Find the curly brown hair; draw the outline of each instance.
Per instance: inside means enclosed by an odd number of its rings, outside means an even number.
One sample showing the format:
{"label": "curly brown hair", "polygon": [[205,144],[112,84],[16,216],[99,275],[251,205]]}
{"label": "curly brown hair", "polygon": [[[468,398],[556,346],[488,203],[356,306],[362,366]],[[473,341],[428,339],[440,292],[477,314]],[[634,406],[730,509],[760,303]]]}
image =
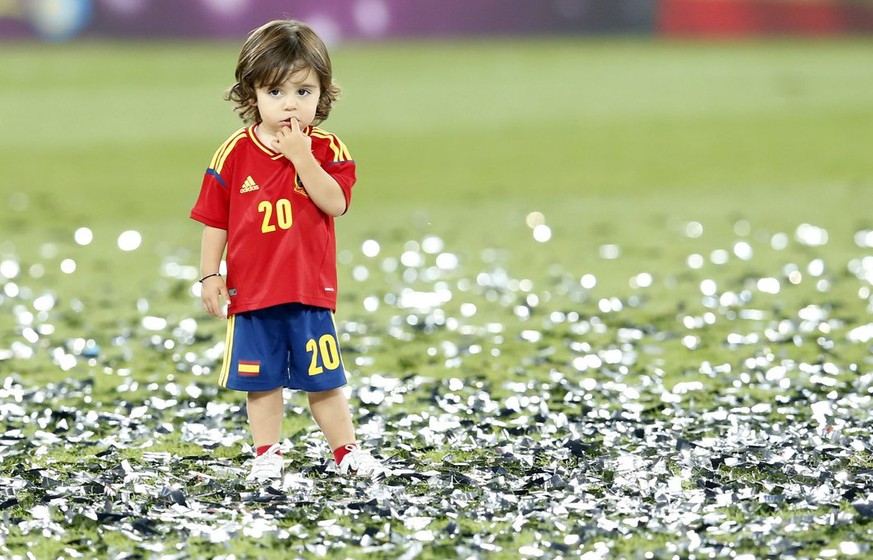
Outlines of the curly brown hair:
{"label": "curly brown hair", "polygon": [[272,88],[280,85],[290,76],[302,70],[311,68],[319,78],[320,94],[313,125],[317,125],[327,119],[333,104],[339,98],[340,87],[333,82],[331,61],[326,47],[321,39],[307,24],[294,20],[274,20],[252,31],[246,40],[240,52],[235,73],[236,83],[226,91],[225,99],[236,104],[234,109],[246,124],[259,122],[261,117],[256,105],[256,89],[260,87]]}

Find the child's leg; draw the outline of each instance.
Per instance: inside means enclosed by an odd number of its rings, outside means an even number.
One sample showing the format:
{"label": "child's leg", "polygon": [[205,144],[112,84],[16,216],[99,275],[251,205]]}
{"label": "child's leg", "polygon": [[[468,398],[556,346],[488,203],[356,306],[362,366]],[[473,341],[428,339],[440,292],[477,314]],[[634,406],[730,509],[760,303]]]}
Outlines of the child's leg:
{"label": "child's leg", "polygon": [[354,429],[348,403],[341,387],[333,390],[307,393],[312,415],[324,434],[331,450],[356,442]]}
{"label": "child's leg", "polygon": [[247,408],[248,418],[255,448],[272,445],[279,442],[284,414],[283,388],[279,388],[271,391],[259,392],[247,392]]}

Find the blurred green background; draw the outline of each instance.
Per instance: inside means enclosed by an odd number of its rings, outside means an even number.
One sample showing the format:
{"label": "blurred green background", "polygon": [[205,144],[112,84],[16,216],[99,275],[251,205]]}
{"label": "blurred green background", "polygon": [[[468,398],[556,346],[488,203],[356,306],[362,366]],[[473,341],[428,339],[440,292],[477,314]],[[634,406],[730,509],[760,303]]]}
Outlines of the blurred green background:
{"label": "blurred green background", "polygon": [[[825,29],[843,9],[864,9],[853,3],[775,3],[795,16],[824,7],[834,13],[807,20],[806,36],[703,38],[680,31],[730,21],[753,27],[761,22],[677,9],[667,21],[640,2],[626,29],[645,24],[646,33],[595,35],[585,32],[585,13],[566,9],[558,15],[579,28],[563,32],[447,38],[435,32],[426,40],[364,40],[359,36],[331,42],[335,74],[345,93],[324,127],[342,137],[358,164],[359,178],[349,213],[337,221],[340,256],[340,316],[363,314],[366,295],[396,288],[352,276],[356,266],[375,264],[360,248],[368,238],[381,244],[380,259],[396,258],[428,236],[438,236],[466,270],[501,265],[541,287],[563,274],[577,282],[586,274],[596,278],[593,297],[623,297],[637,290],[631,279],[642,272],[653,275],[652,297],[669,307],[676,303],[675,277],[686,269],[689,251],[707,256],[742,239],[751,243],[759,257],[787,263],[798,259],[771,247],[774,234],[792,235],[805,222],[828,231],[830,256],[842,263],[868,249],[855,243],[855,233],[872,227],[873,177],[873,41]],[[127,314],[152,313],[174,318],[200,313],[198,298],[189,291],[196,274],[201,226],[188,218],[206,166],[217,146],[241,124],[222,95],[232,80],[241,37],[223,41],[100,34],[87,32],[69,42],[4,41],[0,52],[0,266],[8,306],[48,291],[83,314],[70,336],[98,337],[117,330]],[[123,15],[120,4],[95,3],[94,30],[139,22],[106,19]],[[5,347],[21,336],[20,320],[5,312],[0,318]],[[143,240],[134,250],[121,250],[118,238],[130,230]],[[369,2],[357,23],[367,30],[378,3]],[[683,4],[703,6],[695,0],[676,0],[658,5],[663,13]],[[548,227],[546,239],[533,237],[533,216]],[[754,264],[738,260],[735,275],[754,273]],[[80,227],[91,231],[93,242],[75,241]],[[89,4],[73,0],[39,5],[76,7]],[[689,239],[686,225],[699,222],[703,230]],[[421,15],[390,4],[411,22]],[[720,4],[721,9],[745,9],[740,1]],[[0,9],[0,32],[11,22]]]}
{"label": "blurred green background", "polygon": [[[346,93],[323,127],[341,135],[360,166],[351,212],[337,221],[341,246],[355,249],[366,237],[401,244],[409,237],[433,232],[458,250],[503,246],[534,273],[550,261],[560,262],[574,273],[618,265],[597,258],[600,243],[619,243],[636,268],[657,267],[683,223],[695,219],[707,225],[707,238],[716,243],[740,218],[769,231],[789,230],[806,221],[832,230],[841,239],[870,223],[873,121],[873,45],[866,39],[724,43],[568,38],[556,40],[511,40],[341,45],[334,52],[335,73]],[[24,267],[51,254],[44,278],[65,282],[90,273],[85,269],[64,277],[54,274],[55,261],[87,252],[100,256],[108,274],[119,284],[142,287],[154,281],[155,260],[180,250],[197,252],[199,227],[187,217],[213,149],[240,124],[221,95],[232,79],[237,43],[79,43],[66,45],[6,44],[0,52],[0,119],[5,133],[0,137],[3,252],[19,255]],[[534,242],[524,218],[532,211],[542,211],[553,235],[547,243]],[[142,249],[125,254],[116,248],[116,236],[130,228],[143,233]],[[82,225],[94,231],[93,245],[78,248],[72,233]],[[61,248],[39,252],[46,241]]]}

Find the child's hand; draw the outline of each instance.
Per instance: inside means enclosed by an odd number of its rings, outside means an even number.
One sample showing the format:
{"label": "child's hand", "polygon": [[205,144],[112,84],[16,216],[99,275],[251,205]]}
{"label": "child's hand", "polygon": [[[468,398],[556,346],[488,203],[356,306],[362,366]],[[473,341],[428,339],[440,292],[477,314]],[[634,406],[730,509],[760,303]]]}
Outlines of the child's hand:
{"label": "child's hand", "polygon": [[297,119],[292,118],[290,127],[284,126],[277,132],[276,137],[272,142],[272,147],[277,151],[281,153],[295,164],[305,157],[311,156],[311,138],[303,132]]}
{"label": "child's hand", "polygon": [[204,307],[209,314],[219,318],[226,318],[226,314],[224,308],[225,303],[229,301],[229,295],[224,278],[220,276],[212,276],[202,281],[201,298]]}

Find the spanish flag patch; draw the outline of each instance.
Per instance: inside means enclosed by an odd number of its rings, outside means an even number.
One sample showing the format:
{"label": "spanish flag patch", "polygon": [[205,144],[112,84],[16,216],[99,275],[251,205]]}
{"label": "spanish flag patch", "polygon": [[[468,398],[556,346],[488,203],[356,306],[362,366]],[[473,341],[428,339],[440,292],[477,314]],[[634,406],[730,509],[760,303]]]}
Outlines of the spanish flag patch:
{"label": "spanish flag patch", "polygon": [[247,361],[239,360],[237,369],[238,375],[243,376],[258,376],[260,372],[260,361]]}

